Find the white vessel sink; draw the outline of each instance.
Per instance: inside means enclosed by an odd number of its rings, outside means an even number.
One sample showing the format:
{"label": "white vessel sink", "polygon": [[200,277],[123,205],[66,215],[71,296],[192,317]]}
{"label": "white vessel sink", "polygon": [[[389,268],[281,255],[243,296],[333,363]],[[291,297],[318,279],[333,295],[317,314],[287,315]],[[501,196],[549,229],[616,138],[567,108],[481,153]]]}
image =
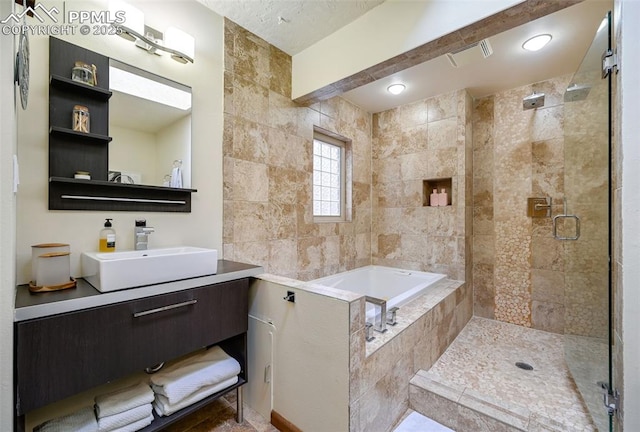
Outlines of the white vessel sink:
{"label": "white vessel sink", "polygon": [[217,270],[218,250],[193,247],[174,247],[166,248],[132,251],[103,253],[99,252],[83,252],[82,257],[82,267],[84,278],[99,291],[106,292],[135,287],[215,274]]}

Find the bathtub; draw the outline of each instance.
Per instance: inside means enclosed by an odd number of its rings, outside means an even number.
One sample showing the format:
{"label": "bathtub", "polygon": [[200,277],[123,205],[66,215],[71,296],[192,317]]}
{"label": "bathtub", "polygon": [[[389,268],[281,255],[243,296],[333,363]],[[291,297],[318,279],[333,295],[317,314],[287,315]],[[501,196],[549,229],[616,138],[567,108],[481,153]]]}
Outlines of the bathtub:
{"label": "bathtub", "polygon": [[[379,266],[366,266],[352,270],[313,280],[312,283],[335,288],[385,300],[387,304],[387,310],[393,307],[400,307],[405,304],[428,291],[430,287],[438,281],[447,277],[443,274],[404,270],[395,268]],[[375,316],[375,306],[367,302],[367,321],[372,321]]]}

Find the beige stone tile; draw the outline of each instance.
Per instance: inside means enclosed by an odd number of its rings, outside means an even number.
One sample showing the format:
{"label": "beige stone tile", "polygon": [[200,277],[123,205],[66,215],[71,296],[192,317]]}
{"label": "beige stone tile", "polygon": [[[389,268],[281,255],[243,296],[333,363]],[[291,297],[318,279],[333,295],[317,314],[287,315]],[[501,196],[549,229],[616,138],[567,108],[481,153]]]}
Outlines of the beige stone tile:
{"label": "beige stone tile", "polygon": [[533,237],[531,246],[532,250],[532,268],[537,269],[560,271],[565,270],[565,260],[564,243],[563,243],[552,238]]}
{"label": "beige stone tile", "polygon": [[234,59],[234,72],[236,76],[240,76],[257,84],[264,87],[269,87],[269,48],[264,42],[248,32],[240,32],[236,34],[234,42],[234,51],[233,55]]}
{"label": "beige stone tile", "polygon": [[288,98],[291,98],[291,73],[292,69],[291,64],[291,56],[271,45],[269,47],[270,52],[269,61],[269,88],[274,91]]}
{"label": "beige stone tile", "polygon": [[486,178],[473,178],[473,206],[476,207],[482,206],[487,207],[493,207],[494,203],[494,195],[493,178]]}
{"label": "beige stone tile", "polygon": [[269,264],[269,251],[270,249],[268,241],[257,241],[237,242],[234,243],[234,258],[242,262],[250,264],[262,266],[267,268]]}
{"label": "beige stone tile", "polygon": [[493,206],[474,206],[472,210],[473,210],[473,231],[474,235],[494,235],[493,210]]}
{"label": "beige stone tile", "polygon": [[481,147],[477,147],[473,149],[473,177],[482,177],[489,178],[493,176],[494,168],[494,159],[493,148],[485,145]]}
{"label": "beige stone tile", "polygon": [[428,126],[428,149],[431,150],[450,147],[457,147],[457,124],[455,118],[446,118],[444,119],[430,122]]}
{"label": "beige stone tile", "polygon": [[233,97],[234,111],[239,116],[251,121],[265,125],[268,124],[269,93],[268,88],[259,85],[236,74],[234,77],[234,84]]}
{"label": "beige stone tile", "polygon": [[325,239],[322,237],[311,237],[307,238],[299,238],[297,247],[298,249],[298,267],[299,271],[307,271],[320,268],[324,265],[324,243]]}
{"label": "beige stone tile", "polygon": [[305,178],[304,174],[298,171],[286,168],[272,166],[268,166],[268,180],[267,184],[268,190],[268,198],[270,202],[281,204],[296,204],[299,198],[299,193],[302,183]]}
{"label": "beige stone tile", "polygon": [[297,136],[287,134],[275,128],[268,129],[268,146],[269,150],[267,160],[270,165],[278,166],[305,171],[311,173],[312,167],[312,141],[301,138]]}
{"label": "beige stone tile", "polygon": [[455,147],[448,147],[446,148],[436,148],[430,151],[430,156],[428,160],[428,173],[429,177],[452,177],[461,171],[458,166],[458,157],[461,155]]}
{"label": "beige stone tile", "polygon": [[565,308],[562,304],[556,303],[545,302],[534,300],[532,302],[532,328],[559,334],[564,334],[564,322]]}
{"label": "beige stone tile", "polygon": [[233,196],[235,200],[261,202],[267,202],[269,199],[269,181],[268,168],[266,164],[257,163],[241,160],[235,160],[233,170]]}
{"label": "beige stone tile", "polygon": [[486,264],[493,265],[495,262],[495,240],[494,236],[488,235],[475,235],[473,239],[473,251],[474,263],[479,264]]}
{"label": "beige stone tile", "polygon": [[421,100],[419,101],[404,105],[400,107],[401,127],[405,129],[426,124],[428,119],[428,104],[427,100]]}
{"label": "beige stone tile", "polygon": [[270,203],[268,209],[269,212],[267,221],[266,221],[269,232],[269,239],[282,239],[295,237],[297,232],[296,222],[297,216],[295,204],[286,204]]}
{"label": "beige stone tile", "polygon": [[532,136],[532,140],[537,141],[562,138],[564,134],[564,107],[560,106],[550,107],[546,106],[542,108],[536,109],[533,117]]}
{"label": "beige stone tile", "polygon": [[292,274],[296,272],[297,270],[296,266],[298,261],[297,252],[297,241],[294,239],[286,239],[282,240],[273,240],[269,242],[269,251],[268,272],[279,275]]}
{"label": "beige stone tile", "polygon": [[263,163],[267,160],[269,151],[268,138],[270,131],[268,127],[239,117],[234,117],[233,130],[233,151],[232,156],[236,158],[250,161]]}
{"label": "beige stone tile", "polygon": [[494,303],[495,289],[494,284],[493,265],[489,264],[473,264],[473,284],[474,306],[474,315],[489,318],[493,318],[495,306]]}
{"label": "beige stone tile", "polygon": [[532,269],[531,273],[532,279],[532,299],[543,302],[549,302],[563,304],[565,296],[565,285],[564,272],[558,271],[539,269]]}
{"label": "beige stone tile", "polygon": [[455,116],[457,113],[457,96],[456,92],[449,93],[436,96],[427,100],[428,118],[429,123]]}
{"label": "beige stone tile", "polygon": [[269,91],[269,110],[268,115],[270,127],[277,128],[290,135],[296,135],[298,126],[297,106],[291,99],[280,94],[274,91]]}
{"label": "beige stone tile", "polygon": [[269,212],[269,205],[265,203],[238,201],[233,201],[233,210],[234,218],[233,223],[234,243],[239,242],[262,241],[266,240],[270,238],[270,233],[268,228]]}

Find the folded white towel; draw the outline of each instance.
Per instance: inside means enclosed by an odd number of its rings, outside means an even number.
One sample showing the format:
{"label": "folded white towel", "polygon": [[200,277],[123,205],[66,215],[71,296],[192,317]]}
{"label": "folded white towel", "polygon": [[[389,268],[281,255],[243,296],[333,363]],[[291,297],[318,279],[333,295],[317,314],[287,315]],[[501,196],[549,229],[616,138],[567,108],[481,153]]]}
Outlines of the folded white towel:
{"label": "folded white towel", "polygon": [[96,413],[98,418],[109,416],[121,413],[140,406],[153,402],[153,392],[147,383],[141,382],[131,386],[105,394],[96,396],[95,399]]}
{"label": "folded white towel", "polygon": [[148,426],[154,419],[153,413],[149,415],[149,416],[143,419],[136,422],[132,423],[117,429],[114,429],[110,432],[135,432]]}
{"label": "folded white towel", "polygon": [[152,412],[152,407],[151,403],[147,403],[147,404],[113,415],[103,417],[98,420],[98,432],[109,432],[144,419],[148,417]]}
{"label": "folded white towel", "polygon": [[49,420],[35,427],[33,431],[42,432],[66,432],[70,431],[85,432],[94,432],[98,431],[98,426],[93,407],[86,407],[67,415]]}
{"label": "folded white towel", "polygon": [[174,167],[172,170],[171,178],[170,182],[170,186],[176,188],[182,188],[182,175],[181,168],[179,167]]}
{"label": "folded white towel", "polygon": [[209,349],[199,352],[165,368],[151,377],[151,385],[155,393],[165,396],[171,404],[175,404],[202,387],[211,386],[238,375],[241,371],[240,364],[217,345]]}
{"label": "folded white towel", "polygon": [[218,384],[201,388],[176,404],[170,404],[168,400],[165,396],[158,394],[155,395],[155,399],[153,404],[155,412],[160,416],[168,416],[182,409],[211,395],[235,384],[238,382],[238,377],[234,376]]}

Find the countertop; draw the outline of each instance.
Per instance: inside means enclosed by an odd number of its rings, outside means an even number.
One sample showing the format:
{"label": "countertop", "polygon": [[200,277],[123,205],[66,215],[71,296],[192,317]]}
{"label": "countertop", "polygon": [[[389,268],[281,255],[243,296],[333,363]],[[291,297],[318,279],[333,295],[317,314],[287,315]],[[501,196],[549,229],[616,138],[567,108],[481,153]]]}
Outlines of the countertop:
{"label": "countertop", "polygon": [[17,322],[96,307],[168,293],[249,277],[255,276],[264,272],[263,267],[225,260],[218,260],[217,274],[145,286],[103,293],[97,290],[82,278],[77,278],[77,287],[54,292],[36,293],[31,293],[26,284],[17,287],[14,317],[14,322]]}

